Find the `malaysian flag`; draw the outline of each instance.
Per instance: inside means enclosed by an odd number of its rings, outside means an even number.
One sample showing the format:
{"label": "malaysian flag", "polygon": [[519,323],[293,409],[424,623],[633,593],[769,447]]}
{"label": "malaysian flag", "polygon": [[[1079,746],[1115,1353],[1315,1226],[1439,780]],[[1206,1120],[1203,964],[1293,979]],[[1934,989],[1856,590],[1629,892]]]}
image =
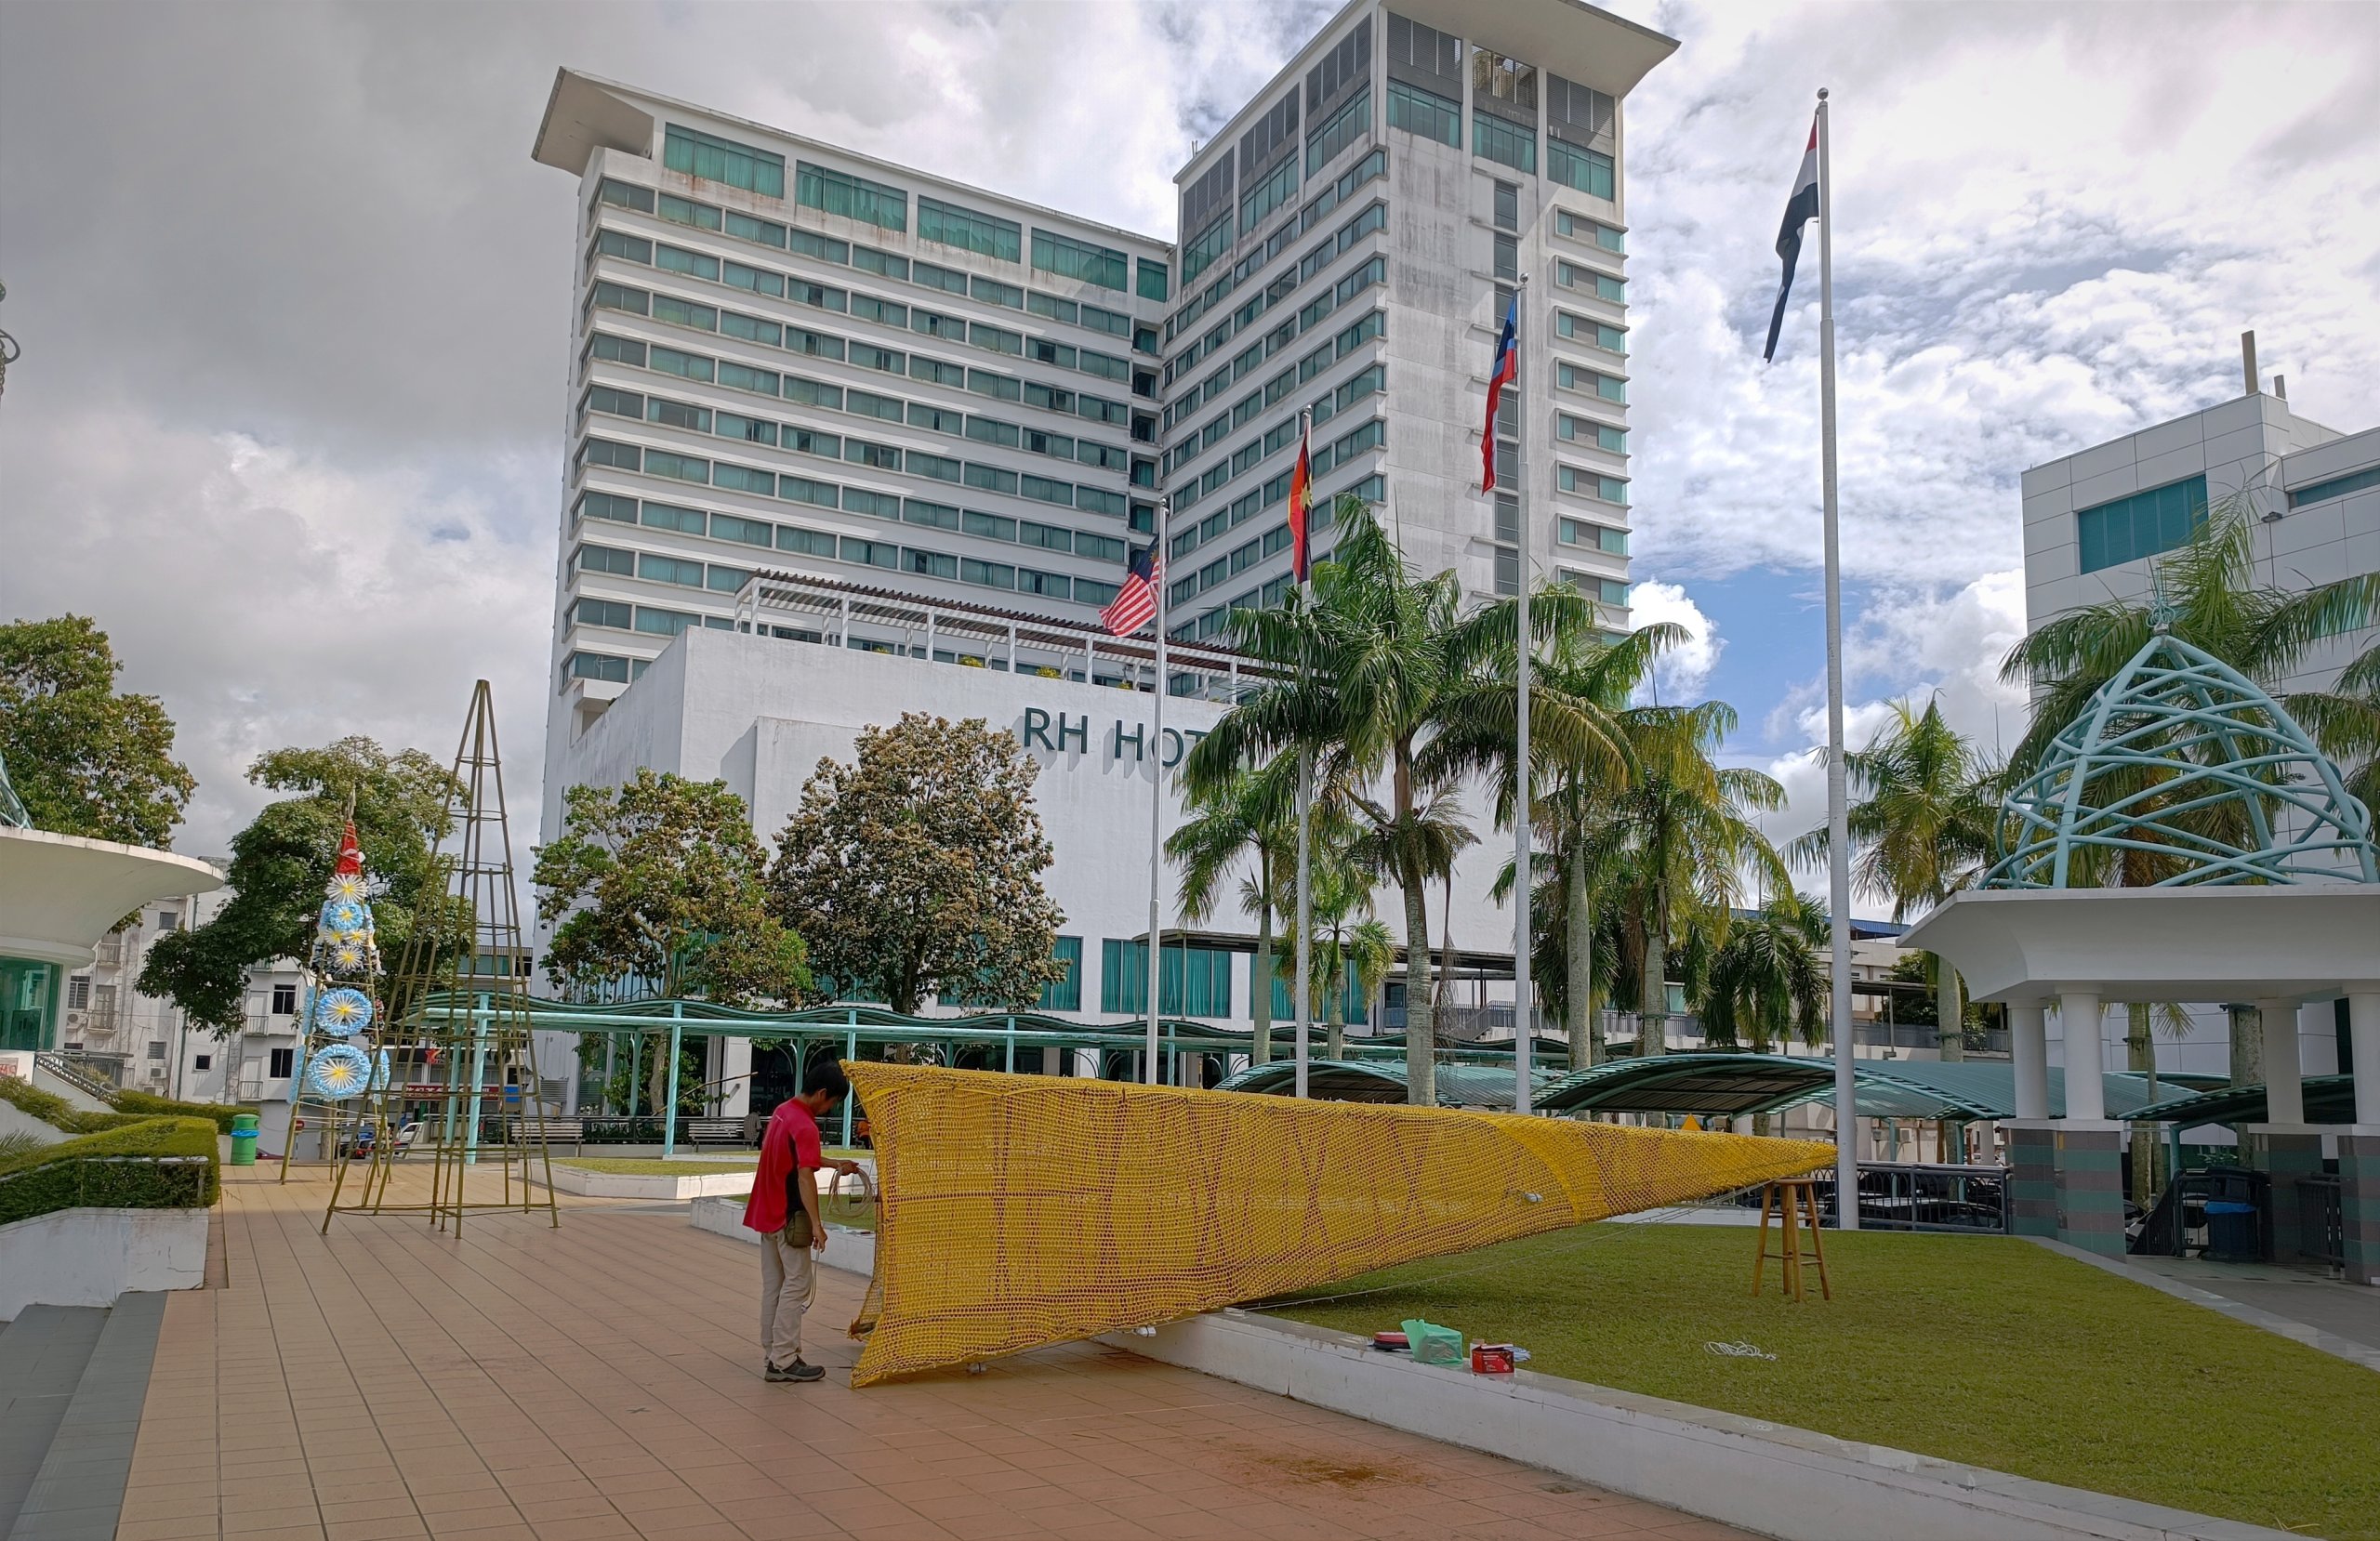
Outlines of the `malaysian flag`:
{"label": "malaysian flag", "polygon": [[1163,582],[1163,562],[1156,541],[1135,552],[1130,559],[1127,577],[1116,597],[1100,612],[1103,624],[1114,636],[1129,636],[1156,617],[1159,603],[1158,586]]}
{"label": "malaysian flag", "polygon": [[1516,290],[1502,326],[1487,391],[1486,423],[1483,431],[1483,493],[1493,491],[1496,485],[1496,450],[1495,432],[1502,390],[1516,381],[1518,361],[1516,336],[1518,294]]}
{"label": "malaysian flag", "polygon": [[1309,582],[1311,568],[1311,507],[1313,497],[1310,450],[1310,415],[1302,415],[1300,448],[1293,468],[1289,498],[1289,527],[1291,533],[1292,581],[1302,586]]}

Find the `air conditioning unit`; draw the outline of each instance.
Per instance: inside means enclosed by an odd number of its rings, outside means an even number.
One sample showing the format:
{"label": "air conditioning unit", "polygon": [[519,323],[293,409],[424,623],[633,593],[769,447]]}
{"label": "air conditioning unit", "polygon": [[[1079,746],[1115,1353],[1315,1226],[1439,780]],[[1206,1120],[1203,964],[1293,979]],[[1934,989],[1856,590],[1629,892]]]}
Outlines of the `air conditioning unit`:
{"label": "air conditioning unit", "polygon": [[151,1066],[148,1074],[150,1079],[153,1081],[161,1081],[165,1078],[166,1071],[163,1065]]}

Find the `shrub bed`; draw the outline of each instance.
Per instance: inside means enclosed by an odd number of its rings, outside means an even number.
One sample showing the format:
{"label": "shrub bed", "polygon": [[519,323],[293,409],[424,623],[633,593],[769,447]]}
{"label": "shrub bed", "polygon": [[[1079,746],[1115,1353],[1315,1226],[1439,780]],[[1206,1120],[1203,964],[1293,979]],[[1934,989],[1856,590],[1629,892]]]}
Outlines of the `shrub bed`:
{"label": "shrub bed", "polygon": [[0,1077],[0,1100],[7,1101],[20,1111],[62,1131],[77,1134],[90,1134],[143,1123],[156,1114],[130,1112],[102,1113],[79,1110],[60,1097],[34,1086],[20,1077]]}
{"label": "shrub bed", "polygon": [[217,1127],[210,1120],[153,1117],[0,1160],[0,1225],[73,1207],[204,1207],[218,1196]]}
{"label": "shrub bed", "polygon": [[243,1113],[257,1113],[258,1110],[255,1105],[231,1105],[187,1102],[129,1088],[114,1091],[109,1099],[120,1111],[146,1117],[164,1116],[207,1119],[216,1124],[220,1133],[231,1133],[233,1116]]}

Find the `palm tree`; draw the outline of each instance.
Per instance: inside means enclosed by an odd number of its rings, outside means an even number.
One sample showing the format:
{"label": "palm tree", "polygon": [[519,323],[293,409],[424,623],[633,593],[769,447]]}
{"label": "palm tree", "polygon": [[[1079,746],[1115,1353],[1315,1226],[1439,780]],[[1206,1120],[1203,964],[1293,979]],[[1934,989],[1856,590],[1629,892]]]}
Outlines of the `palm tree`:
{"label": "palm tree", "polygon": [[[1193,789],[1223,781],[1236,770],[1311,751],[1320,780],[1342,780],[1363,836],[1361,855],[1395,882],[1404,900],[1408,1012],[1407,1058],[1408,1100],[1435,1106],[1435,1046],[1426,911],[1428,886],[1470,837],[1451,792],[1460,778],[1460,758],[1435,748],[1441,735],[1456,745],[1514,731],[1516,692],[1509,667],[1499,677],[1491,665],[1516,621],[1509,600],[1464,610],[1454,574],[1415,575],[1363,500],[1350,494],[1337,504],[1337,547],[1317,567],[1310,593],[1294,591],[1281,608],[1235,613],[1232,639],[1274,674],[1248,691],[1184,760],[1185,781]],[[1619,762],[1618,749],[1587,715],[1552,692],[1532,693],[1533,727],[1550,757]],[[1551,639],[1586,601],[1574,594],[1574,604],[1551,603],[1531,612],[1540,639]]]}
{"label": "palm tree", "polygon": [[[1893,722],[1864,749],[1845,754],[1844,770],[1853,801],[1847,810],[1856,885],[1892,895],[1896,923],[1928,911],[1976,877],[1989,860],[1997,808],[1997,780],[1966,740],[1943,719],[1937,698],[1918,714],[1906,701],[1893,703]],[[1964,1001],[1956,968],[1930,953],[1925,957],[1937,1005],[1937,1041],[1943,1060],[1963,1060]],[[1797,862],[1821,862],[1829,855],[1829,832],[1824,823],[1792,843],[1791,853]]]}
{"label": "palm tree", "polygon": [[2345,788],[2370,810],[2380,811],[2380,643],[2375,643],[2347,666],[2330,691],[2291,693],[2281,702],[2328,756],[2340,765]]}
{"label": "palm tree", "polygon": [[[1321,1015],[1326,1022],[1325,1058],[1335,1060],[1344,1058],[1347,981],[1352,970],[1360,998],[1370,1001],[1394,963],[1395,940],[1385,925],[1372,915],[1372,877],[1355,858],[1352,842],[1335,850],[1316,850],[1312,863],[1314,895],[1312,910],[1314,931],[1311,987],[1316,999],[1309,1003],[1309,1016]],[[1294,921],[1289,929],[1294,942]]]}
{"label": "palm tree", "polygon": [[[2036,770],[2056,735],[2079,716],[2093,695],[2137,653],[2161,624],[2175,637],[2191,643],[2268,690],[2288,677],[2320,639],[2380,622],[2380,573],[2362,574],[2295,593],[2259,585],[2255,578],[2251,533],[2255,525],[2244,502],[2234,497],[2218,506],[2185,544],[2151,560],[2155,597],[2146,603],[2114,600],[2067,613],[2038,627],[2012,648],[2003,663],[2003,678],[2033,685],[2037,692],[2032,727],[2009,759],[2017,777]],[[2373,663],[2362,682],[2367,689],[2380,684],[2380,663]],[[2284,697],[2281,704],[2295,715],[2298,697]]]}
{"label": "palm tree", "polygon": [[1825,1036],[1828,1013],[1828,977],[1819,954],[1829,942],[1829,919],[1816,902],[1791,889],[1780,892],[1750,918],[1733,918],[1711,963],[1701,1009],[1706,1043],[1716,1045],[1748,1044],[1754,1052],[1767,1052],[1775,1041],[1791,1036],[1814,1046]]}
{"label": "palm tree", "polygon": [[1635,718],[1645,738],[1635,782],[1620,800],[1623,836],[1615,885],[1628,908],[1625,939],[1640,990],[1639,1056],[1665,1052],[1666,972],[1673,948],[1690,964],[1707,956],[1723,932],[1749,869],[1769,889],[1790,888],[1782,861],[1751,816],[1783,806],[1783,790],[1772,778],[1751,769],[1719,767],[1712,758],[1737,718],[1726,703],[1705,702],[1692,707],[1637,707]]}
{"label": "palm tree", "polygon": [[1251,990],[1251,1064],[1267,1063],[1272,1050],[1271,991],[1263,982],[1274,977],[1274,920],[1282,911],[1295,859],[1294,776],[1294,761],[1285,758],[1260,770],[1240,770],[1223,781],[1199,785],[1186,797],[1185,821],[1165,842],[1166,854],[1182,867],[1180,908],[1183,919],[1196,925],[1212,914],[1225,880],[1246,856],[1253,858],[1254,872],[1241,882],[1238,896],[1242,906],[1255,915],[1258,930]]}

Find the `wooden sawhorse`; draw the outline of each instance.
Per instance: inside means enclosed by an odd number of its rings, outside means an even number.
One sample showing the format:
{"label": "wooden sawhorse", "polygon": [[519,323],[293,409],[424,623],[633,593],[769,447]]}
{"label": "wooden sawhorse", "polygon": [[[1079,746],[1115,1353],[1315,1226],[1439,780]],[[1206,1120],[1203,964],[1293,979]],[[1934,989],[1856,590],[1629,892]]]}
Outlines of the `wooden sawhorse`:
{"label": "wooden sawhorse", "polygon": [[[1763,1193],[1758,1251],[1751,1294],[1761,1295],[1765,1262],[1773,1257],[1780,1262],[1780,1289],[1784,1297],[1799,1302],[1805,1297],[1801,1266],[1805,1257],[1815,1261],[1823,1300],[1831,1300],[1823,1251],[1816,1182],[1808,1177],[1782,1179],[1766,1184]],[[1770,1218],[1773,1209],[1781,1216],[1780,1249],[1773,1253],[1769,1250]],[[1805,1252],[1798,1232],[1805,1218],[1810,1246]]]}

